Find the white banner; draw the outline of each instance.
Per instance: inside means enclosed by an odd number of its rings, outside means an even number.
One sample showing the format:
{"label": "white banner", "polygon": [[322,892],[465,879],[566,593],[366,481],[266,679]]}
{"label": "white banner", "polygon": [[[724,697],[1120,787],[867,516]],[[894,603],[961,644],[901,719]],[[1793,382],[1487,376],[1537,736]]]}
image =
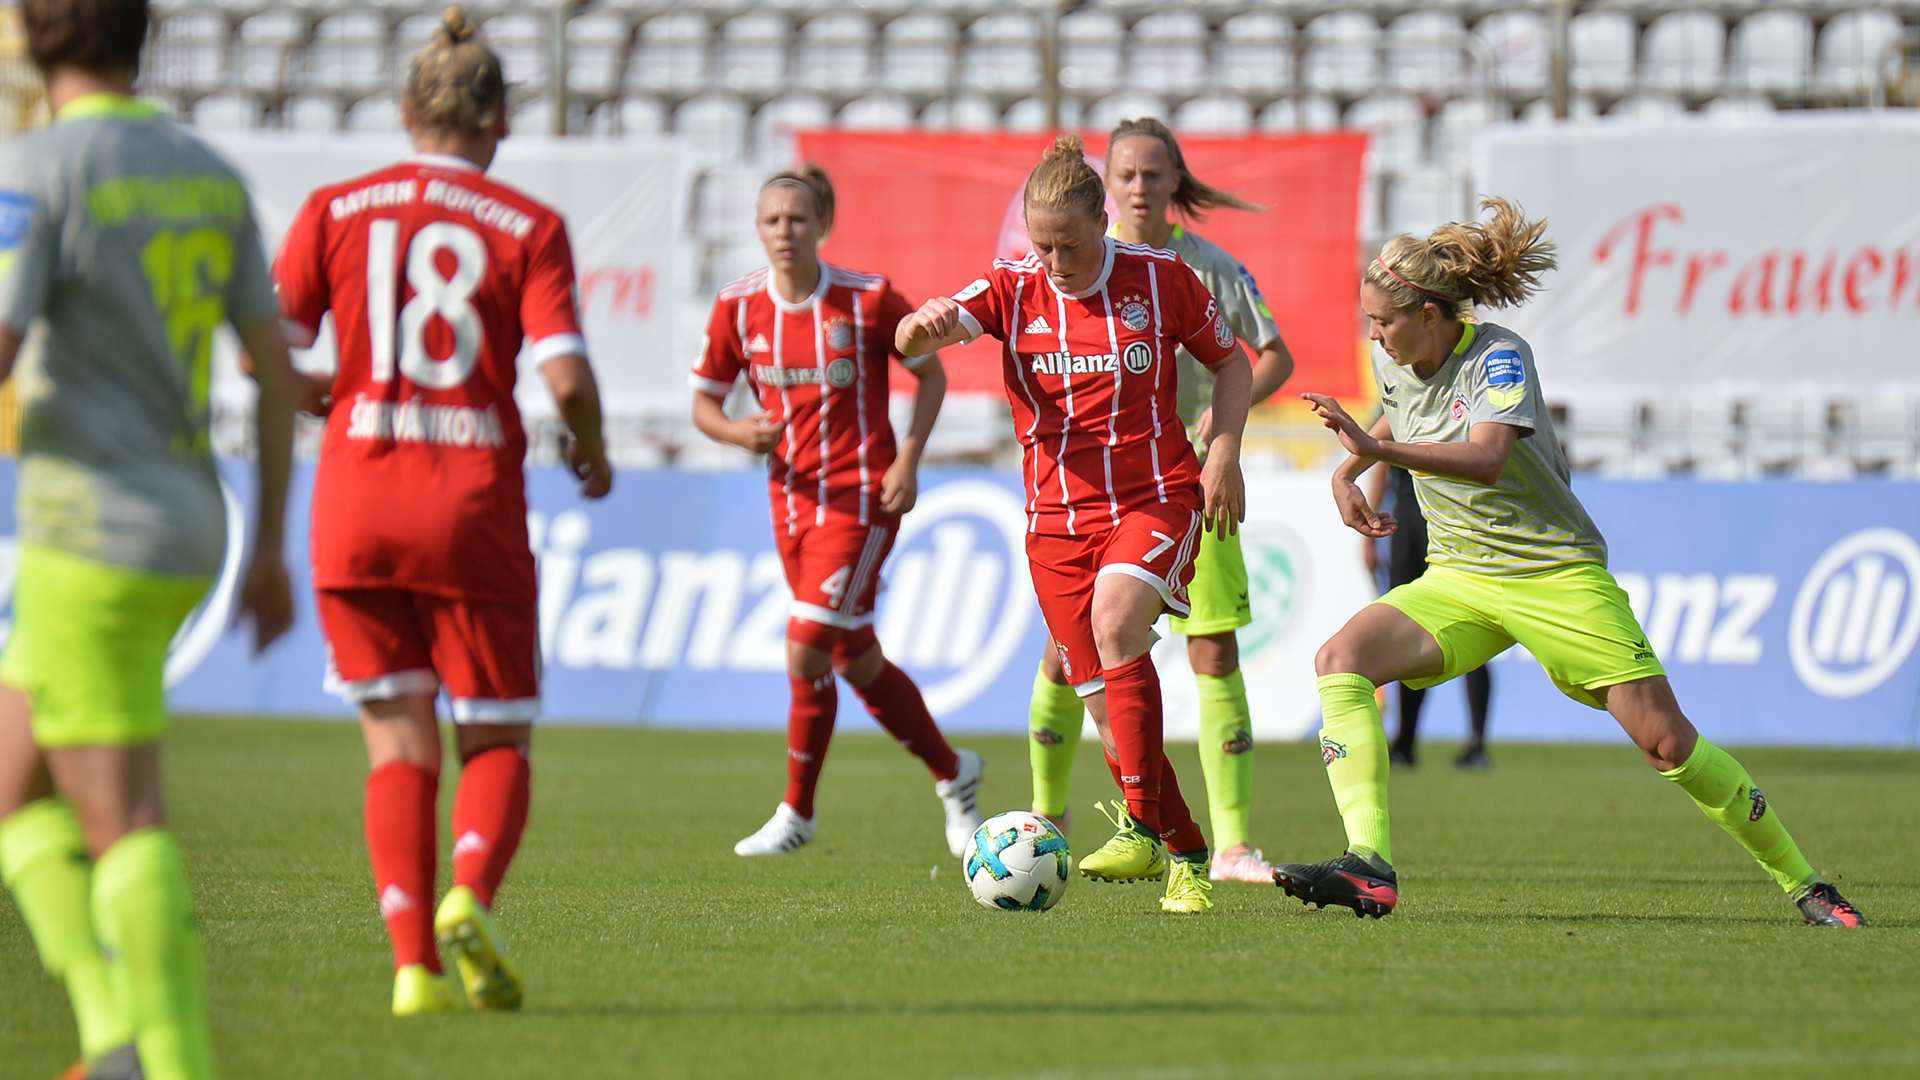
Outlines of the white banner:
{"label": "white banner", "polygon": [[[558,211],[566,221],[574,250],[586,339],[608,412],[618,414],[684,408],[687,353],[675,336],[677,303],[682,290],[675,251],[687,184],[681,145],[673,139],[650,137],[594,140],[515,136],[503,142],[489,175],[526,193]],[[405,140],[387,136],[307,136],[200,132],[240,170],[249,187],[270,258],[310,190],[383,168],[411,152]],[[225,407],[243,406],[252,399],[250,385],[237,373],[229,353],[216,376],[216,397]],[[523,411],[552,416],[552,401],[539,379],[521,378],[519,395]],[[314,365],[330,364],[330,342],[315,349]]]}
{"label": "white banner", "polygon": [[1613,390],[1644,396],[1695,394],[1870,394],[1920,385],[1920,118],[1892,113],[1841,113],[1742,123],[1681,122],[1656,126],[1594,125],[1516,128],[1489,133],[1481,147],[1479,189],[1520,202],[1530,217],[1546,217],[1561,260],[1544,293],[1518,310],[1488,313],[1529,338],[1548,388],[1558,393]]}

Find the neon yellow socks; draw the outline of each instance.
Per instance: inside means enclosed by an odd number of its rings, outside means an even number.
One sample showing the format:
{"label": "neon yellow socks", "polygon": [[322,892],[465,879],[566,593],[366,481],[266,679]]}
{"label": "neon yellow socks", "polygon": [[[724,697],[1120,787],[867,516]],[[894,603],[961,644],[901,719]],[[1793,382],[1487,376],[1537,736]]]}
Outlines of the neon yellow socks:
{"label": "neon yellow socks", "polygon": [[183,861],[175,837],[163,828],[146,828],[127,834],[102,855],[95,866],[91,907],[101,943],[115,959],[109,967],[116,994],[134,1028],[141,1063],[148,1080],[207,1080],[213,1075],[204,1007],[199,949]]}
{"label": "neon yellow socks", "polygon": [[1661,775],[1676,783],[1691,796],[1702,811],[1751,853],[1796,902],[1821,880],[1807,861],[1743,766],[1737,760],[1702,737],[1686,762],[1678,769],[1661,771]]}
{"label": "neon yellow socks", "polygon": [[0,822],[0,875],[12,893],[47,971],[64,981],[75,1012],[83,1058],[93,1060],[133,1040],[132,1029],[114,999],[103,954],[95,936],[89,908],[92,866],[77,817],[65,799],[47,798],[29,804]]}
{"label": "neon yellow socks", "polygon": [[1358,674],[1343,673],[1320,676],[1317,683],[1322,705],[1323,723],[1320,736],[1324,764],[1348,835],[1348,848],[1358,855],[1391,864],[1388,794],[1389,756],[1374,684]]}
{"label": "neon yellow socks", "polygon": [[1207,788],[1210,814],[1216,851],[1248,842],[1252,764],[1252,740],[1250,714],[1243,675],[1237,669],[1226,677],[1195,674],[1199,695],[1199,754]]}
{"label": "neon yellow socks", "polygon": [[1043,668],[1035,677],[1030,702],[1030,758],[1033,777],[1033,811],[1057,818],[1066,812],[1075,756],[1081,740],[1084,721],[1084,705],[1072,686],[1057,684],[1046,678]]}

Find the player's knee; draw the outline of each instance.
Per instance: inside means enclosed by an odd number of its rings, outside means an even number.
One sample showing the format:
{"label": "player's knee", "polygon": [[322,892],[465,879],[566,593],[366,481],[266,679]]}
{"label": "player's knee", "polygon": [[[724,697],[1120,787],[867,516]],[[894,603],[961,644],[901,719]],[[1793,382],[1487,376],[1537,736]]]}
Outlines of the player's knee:
{"label": "player's knee", "polygon": [[1317,676],[1358,673],[1361,665],[1361,651],[1356,643],[1348,639],[1346,635],[1336,635],[1321,646],[1315,656],[1315,668]]}
{"label": "player's knee", "polygon": [[1147,652],[1150,647],[1149,627],[1136,627],[1122,620],[1101,620],[1096,617],[1092,628],[1094,643],[1102,665],[1108,667],[1127,663]]}
{"label": "player's knee", "polygon": [[1237,639],[1231,631],[1225,634],[1189,637],[1188,650],[1190,666],[1195,674],[1224,679],[1238,669]]}
{"label": "player's knee", "polygon": [[827,651],[813,648],[790,641],[788,646],[787,667],[790,678],[812,681],[826,675],[832,668],[832,654]]}

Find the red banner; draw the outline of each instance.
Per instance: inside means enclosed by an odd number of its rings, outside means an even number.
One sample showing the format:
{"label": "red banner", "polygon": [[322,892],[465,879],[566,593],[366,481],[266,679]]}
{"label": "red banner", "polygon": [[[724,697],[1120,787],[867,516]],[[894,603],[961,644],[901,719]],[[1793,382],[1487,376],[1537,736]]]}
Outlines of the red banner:
{"label": "red banner", "polygon": [[[1321,136],[1181,139],[1188,165],[1206,182],[1267,208],[1263,213],[1216,210],[1196,230],[1233,253],[1257,278],[1298,367],[1288,387],[1351,396],[1361,391],[1356,352],[1358,261],[1357,227],[1364,135],[1347,133]],[[799,135],[801,156],[827,169],[837,189],[838,219],[823,256],[839,266],[887,275],[911,301],[955,291],[982,274],[1010,243],[1019,244],[1017,195],[1050,139],[1044,136],[912,134],[818,131]],[[997,341],[949,351],[943,356],[955,391],[1003,393]],[[1105,137],[1088,135],[1089,154],[1104,154]]]}

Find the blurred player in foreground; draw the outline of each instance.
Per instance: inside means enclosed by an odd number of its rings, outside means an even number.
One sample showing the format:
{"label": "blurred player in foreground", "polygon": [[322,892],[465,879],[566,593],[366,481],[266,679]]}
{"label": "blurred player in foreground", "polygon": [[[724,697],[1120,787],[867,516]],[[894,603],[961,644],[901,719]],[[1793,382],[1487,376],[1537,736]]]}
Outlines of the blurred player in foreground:
{"label": "blurred player in foreground", "polygon": [[254,619],[256,649],[276,639],[293,621],[281,540],[291,448],[293,379],[248,195],[234,172],[205,146],[132,96],[149,21],[146,0],[27,0],[22,11],[31,55],[46,80],[55,124],[11,143],[0,161],[0,379],[12,373],[28,329],[41,323],[45,350],[16,374],[25,408],[18,492],[19,546],[12,629],[0,667],[0,867],[47,969],[65,981],[78,1021],[82,1058],[69,1077],[199,1080],[213,1075],[198,946],[181,848],[166,824],[162,786],[163,674],[170,643],[228,556],[225,503],[210,451],[209,400],[214,335],[221,322],[238,331],[259,388],[257,518],[239,606]]}
{"label": "blurred player in foreground", "polygon": [[1410,470],[1429,527],[1428,570],[1357,613],[1317,654],[1324,761],[1348,835],[1348,852],[1326,863],[1277,867],[1275,882],[1304,903],[1337,904],[1380,918],[1398,903],[1389,836],[1387,749],[1375,689],[1390,680],[1424,689],[1476,668],[1516,642],[1525,645],[1560,689],[1578,702],[1610,712],[1660,773],[1674,782],[1766,868],[1812,924],[1860,927],[1862,915],[1810,867],[1762,793],[1735,759],[1700,736],[1685,716],[1621,589],[1606,568],[1607,544],[1571,490],[1569,468],[1546,412],[1529,344],[1507,328],[1473,320],[1474,305],[1507,306],[1527,298],[1555,263],[1541,223],[1529,223],[1506,200],[1490,199],[1491,222],[1445,225],[1424,238],[1397,236],[1364,273],[1361,300],[1377,348],[1374,362],[1384,413],[1369,432],[1329,396],[1303,395],[1352,456],[1334,472],[1333,493],[1344,521],[1366,537],[1390,536],[1397,523],[1373,509],[1355,482],[1366,469],[1380,462]]}
{"label": "blurred player in foreground", "polygon": [[[1061,135],[1030,175],[1022,198],[1034,254],[1018,261],[1002,260],[953,298],[935,297],[899,327],[899,349],[910,357],[988,334],[1004,342],[1004,375],[1025,462],[1030,527],[1027,548],[1035,591],[1067,677],[1095,719],[1126,806],[1116,808],[1117,835],[1079,863],[1085,876],[1115,882],[1168,879],[1161,907],[1173,913],[1211,910],[1207,841],[1191,817],[1163,748],[1161,688],[1150,654],[1152,624],[1164,610],[1186,616],[1193,558],[1205,526],[1232,534],[1245,513],[1238,454],[1253,375],[1230,326],[1200,279],[1173,253],[1107,238],[1104,183],[1088,163],[1079,136]],[[1175,409],[1181,347],[1214,372],[1212,440],[1202,468]]]}
{"label": "blurred player in foreground", "polygon": [[[982,819],[975,805],[983,763],[974,751],[950,749],[911,678],[884,656],[873,627],[879,573],[905,515],[917,500],[917,467],[945,396],[946,376],[937,356],[905,358],[894,350],[894,330],[912,309],[884,278],[826,264],[816,254],[834,221],[834,191],[825,172],[812,165],[768,179],[760,191],[756,224],[770,265],[724,287],[716,301],[703,352],[693,369],[694,423],[709,438],[768,456],[773,531],[794,599],[787,631],[787,659],[791,690],[787,793],[768,823],[734,847],[743,856],[791,852],[815,836],[814,796],[839,705],[836,673],[853,687],[876,721],[930,769],[945,813],[947,845],[957,859]],[[909,431],[897,447],[888,412],[890,359],[897,360],[918,380]],[[723,401],[743,375],[763,411],[734,421],[726,416]]]}
{"label": "blurred player in foreground", "polygon": [[[1252,622],[1248,580],[1238,532],[1205,531],[1195,554],[1188,616],[1172,618],[1172,631],[1188,636],[1188,657],[1200,691],[1199,754],[1207,787],[1216,850],[1210,864],[1210,879],[1271,883],[1271,868],[1248,841],[1253,742],[1246,689],[1240,672],[1236,630]],[[1252,404],[1271,396],[1290,377],[1294,364],[1253,277],[1233,255],[1168,218],[1173,207],[1193,221],[1219,207],[1256,211],[1260,208],[1203,183],[1190,172],[1171,129],[1151,118],[1122,121],[1109,135],[1106,188],[1120,212],[1107,234],[1126,243],[1175,251],[1216,298],[1232,332],[1254,348]],[[1082,703],[1062,672],[1057,651],[1049,648],[1035,681],[1030,709],[1030,749],[1035,787],[1034,808],[1065,828],[1069,815],[1068,792],[1082,728]],[[1202,462],[1212,435],[1212,372],[1183,347],[1179,349],[1177,412]]]}
{"label": "blurred player in foreground", "polygon": [[[557,213],[484,175],[507,131],[500,60],[475,37],[478,27],[461,9],[451,8],[411,65],[401,108],[417,154],[399,165],[311,194],[285,239],[275,267],[283,314],[295,343],[310,345],[325,314],[332,312],[340,360],[337,375],[309,386],[310,408],[329,412],[314,484],[312,555],[318,614],[330,652],[329,688],[358,707],[372,771],[366,786],[365,829],[382,914],[395,950],[394,1014],[405,1015],[453,1008],[459,991],[442,976],[435,936],[456,961],[469,1003],[480,1009],[516,1009],[523,992],[490,911],[521,838],[530,805],[530,728],[540,709],[540,652],[534,558],[529,549],[523,467],[527,443],[513,395],[523,341],[572,434],[568,456],[586,498],[605,496],[613,479],[602,448],[599,399],[576,312],[573,261],[565,226]],[[442,755],[435,696],[444,689],[450,699],[462,769],[453,809],[453,886],[434,912],[437,792]]]}

